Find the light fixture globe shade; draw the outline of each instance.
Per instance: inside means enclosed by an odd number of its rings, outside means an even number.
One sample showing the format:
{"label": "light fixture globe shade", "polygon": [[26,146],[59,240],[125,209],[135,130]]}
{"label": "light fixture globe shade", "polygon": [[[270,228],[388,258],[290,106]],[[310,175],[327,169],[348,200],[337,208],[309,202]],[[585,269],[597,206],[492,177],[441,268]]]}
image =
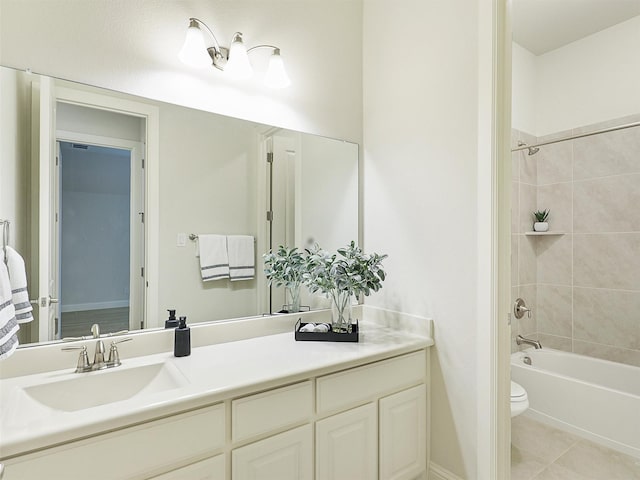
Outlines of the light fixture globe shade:
{"label": "light fixture globe shade", "polygon": [[276,49],[270,58],[264,81],[265,85],[271,88],[285,88],[289,86],[291,82],[286,72],[282,58],[279,49]]}
{"label": "light fixture globe shade", "polygon": [[212,61],[207,51],[202,31],[197,25],[192,23],[187,30],[184,44],[179,54],[179,58],[184,64],[198,68],[203,68],[211,65]]}
{"label": "light fixture globe shade", "polygon": [[224,71],[234,78],[239,79],[249,79],[253,74],[253,70],[249,61],[247,51],[242,40],[242,37],[240,33],[236,33],[230,46],[229,51],[228,60],[224,69]]}

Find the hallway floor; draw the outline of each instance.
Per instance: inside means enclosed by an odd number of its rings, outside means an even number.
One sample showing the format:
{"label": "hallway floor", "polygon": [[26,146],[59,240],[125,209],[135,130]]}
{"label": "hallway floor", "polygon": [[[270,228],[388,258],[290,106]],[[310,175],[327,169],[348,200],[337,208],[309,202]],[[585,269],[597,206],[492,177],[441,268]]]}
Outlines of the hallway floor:
{"label": "hallway floor", "polygon": [[640,480],[640,460],[618,452],[520,415],[512,419],[511,480]]}

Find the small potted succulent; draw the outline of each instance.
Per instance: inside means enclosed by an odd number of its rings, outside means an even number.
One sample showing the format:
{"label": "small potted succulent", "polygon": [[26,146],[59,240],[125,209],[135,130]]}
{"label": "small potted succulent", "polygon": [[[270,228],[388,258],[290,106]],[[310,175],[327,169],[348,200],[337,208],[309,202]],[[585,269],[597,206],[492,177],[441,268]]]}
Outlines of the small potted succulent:
{"label": "small potted succulent", "polygon": [[307,269],[306,253],[300,251],[296,248],[289,248],[280,245],[276,253],[270,252],[263,255],[265,267],[264,272],[269,284],[277,287],[284,286],[286,291],[285,295],[290,299],[290,303],[283,307],[283,311],[290,313],[295,313],[300,311],[300,290],[303,283],[303,276]]}
{"label": "small potted succulent", "polygon": [[549,225],[547,221],[550,212],[549,208],[544,210],[538,210],[532,213],[535,219],[536,220],[533,225],[533,230],[537,232],[545,232],[549,230]]}
{"label": "small potted succulent", "polygon": [[332,331],[339,333],[350,333],[352,328],[351,319],[351,312],[352,296],[367,295],[380,289],[386,276],[381,263],[388,255],[370,254],[365,254],[352,240],[349,245],[332,254],[322,249],[317,245],[310,251],[307,257],[307,271],[303,274],[305,283],[312,293],[319,292],[326,295],[331,299],[332,311]]}

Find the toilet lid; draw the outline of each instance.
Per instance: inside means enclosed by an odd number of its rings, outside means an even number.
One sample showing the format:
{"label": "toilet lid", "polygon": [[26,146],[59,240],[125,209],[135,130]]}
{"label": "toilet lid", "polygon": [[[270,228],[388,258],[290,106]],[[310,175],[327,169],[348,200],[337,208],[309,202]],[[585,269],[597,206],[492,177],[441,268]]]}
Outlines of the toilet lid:
{"label": "toilet lid", "polygon": [[514,400],[521,400],[527,397],[527,394],[524,388],[520,385],[512,381],[511,382],[511,399]]}

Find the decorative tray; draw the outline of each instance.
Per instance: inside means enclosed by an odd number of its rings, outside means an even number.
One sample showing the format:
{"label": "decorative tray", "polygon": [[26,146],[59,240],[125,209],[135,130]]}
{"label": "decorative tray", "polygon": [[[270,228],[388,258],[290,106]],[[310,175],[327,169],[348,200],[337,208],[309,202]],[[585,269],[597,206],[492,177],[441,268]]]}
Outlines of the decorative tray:
{"label": "decorative tray", "polygon": [[327,332],[301,332],[300,328],[304,327],[308,323],[302,323],[301,319],[299,319],[296,324],[294,334],[296,341],[318,341],[341,342],[359,342],[359,327],[358,320],[352,324],[352,328],[350,333],[337,333],[330,330]]}

